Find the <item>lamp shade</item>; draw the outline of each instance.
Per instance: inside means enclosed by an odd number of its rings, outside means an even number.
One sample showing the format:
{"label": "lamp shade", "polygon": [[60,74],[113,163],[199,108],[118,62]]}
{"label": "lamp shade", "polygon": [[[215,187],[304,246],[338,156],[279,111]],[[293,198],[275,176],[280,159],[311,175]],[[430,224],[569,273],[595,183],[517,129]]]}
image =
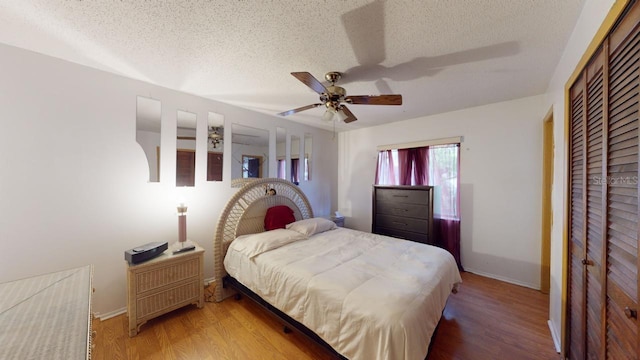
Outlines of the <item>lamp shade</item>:
{"label": "lamp shade", "polygon": [[322,117],[322,120],[328,122],[332,120],[334,116],[334,111],[330,108],[328,108],[325,112]]}

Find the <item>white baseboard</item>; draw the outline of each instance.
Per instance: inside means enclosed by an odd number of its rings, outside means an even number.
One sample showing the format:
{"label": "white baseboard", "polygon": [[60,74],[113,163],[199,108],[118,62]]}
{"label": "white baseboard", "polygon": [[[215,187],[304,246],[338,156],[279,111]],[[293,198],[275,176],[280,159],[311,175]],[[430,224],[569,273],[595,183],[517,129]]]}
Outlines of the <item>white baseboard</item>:
{"label": "white baseboard", "polygon": [[211,283],[215,282],[215,278],[213,277],[209,278],[204,279],[204,283],[205,287],[209,286]]}
{"label": "white baseboard", "polygon": [[469,268],[466,266],[464,266],[464,271],[469,272],[486,277],[498,280],[517,285],[529,288],[536,290],[540,290],[539,285],[532,284],[526,283],[516,280],[488,273]]}
{"label": "white baseboard", "polygon": [[548,320],[548,324],[557,354],[558,353],[561,353],[561,344],[559,335],[556,330],[551,320]]}
{"label": "white baseboard", "polygon": [[[102,321],[109,319],[122,314],[126,313],[127,311],[126,307],[125,307],[103,314],[98,313],[94,313],[94,316],[98,318]],[[215,281],[213,276],[204,280],[204,286],[206,287],[208,286]]]}
{"label": "white baseboard", "polygon": [[94,313],[94,316],[98,318],[102,321],[109,319],[122,314],[126,313],[127,311],[126,307],[124,307],[104,314]]}

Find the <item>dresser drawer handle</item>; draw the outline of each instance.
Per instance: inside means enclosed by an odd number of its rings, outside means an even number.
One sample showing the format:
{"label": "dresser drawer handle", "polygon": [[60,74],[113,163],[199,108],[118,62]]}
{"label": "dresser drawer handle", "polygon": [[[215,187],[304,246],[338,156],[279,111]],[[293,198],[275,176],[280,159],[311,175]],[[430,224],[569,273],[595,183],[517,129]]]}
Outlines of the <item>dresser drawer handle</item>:
{"label": "dresser drawer handle", "polygon": [[392,223],[395,224],[407,226],[407,223],[405,223],[393,221]]}
{"label": "dresser drawer handle", "polygon": [[395,208],[392,210],[397,211],[401,211],[406,212],[410,210],[406,209],[400,208]]}
{"label": "dresser drawer handle", "polygon": [[409,196],[407,195],[400,195],[394,194],[393,197],[401,197],[406,198]]}

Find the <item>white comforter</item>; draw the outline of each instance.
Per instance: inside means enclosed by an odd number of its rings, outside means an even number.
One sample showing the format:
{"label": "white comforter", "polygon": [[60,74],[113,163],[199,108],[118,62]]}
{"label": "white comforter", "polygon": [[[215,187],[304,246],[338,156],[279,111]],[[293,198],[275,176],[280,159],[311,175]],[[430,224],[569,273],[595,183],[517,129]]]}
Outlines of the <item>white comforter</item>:
{"label": "white comforter", "polygon": [[264,252],[250,259],[231,245],[223,263],[228,273],[271,304],[311,329],[341,354],[350,359],[425,359],[429,343],[451,291],[461,280],[455,261],[449,253],[437,247],[343,228],[338,228]]}

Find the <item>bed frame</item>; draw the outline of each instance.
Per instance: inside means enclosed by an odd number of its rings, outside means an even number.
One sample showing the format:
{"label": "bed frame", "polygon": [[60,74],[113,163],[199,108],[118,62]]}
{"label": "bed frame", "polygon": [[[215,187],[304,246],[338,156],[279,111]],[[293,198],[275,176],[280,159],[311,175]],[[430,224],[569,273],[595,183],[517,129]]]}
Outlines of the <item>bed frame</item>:
{"label": "bed frame", "polygon": [[[239,298],[241,293],[249,298],[283,322],[285,332],[289,332],[292,327],[339,359],[346,359],[316,334],[305,326],[270,304],[259,296],[226,273],[223,262],[225,255],[230,244],[237,236],[254,233],[264,232],[264,218],[268,208],[278,205],[287,205],[292,209],[296,220],[312,218],[313,212],[307,197],[298,186],[286,180],[270,178],[252,180],[244,179],[233,183],[233,187],[241,187],[238,191],[228,202],[219,218],[213,245],[214,253],[214,279],[218,285],[215,289],[215,300],[219,302],[233,295]],[[433,344],[433,340],[439,327],[438,323],[432,336],[432,340],[429,346],[429,351]],[[276,195],[268,195],[268,189],[276,189]]]}

